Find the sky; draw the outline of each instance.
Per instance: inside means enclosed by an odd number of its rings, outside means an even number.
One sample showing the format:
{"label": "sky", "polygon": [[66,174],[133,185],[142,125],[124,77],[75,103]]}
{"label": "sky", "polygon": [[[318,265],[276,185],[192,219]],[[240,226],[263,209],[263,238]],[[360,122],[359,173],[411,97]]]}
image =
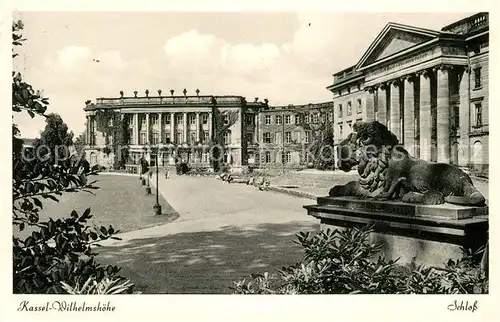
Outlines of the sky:
{"label": "sky", "polygon": [[[27,40],[17,51],[20,55],[13,61],[14,70],[20,71],[33,88],[41,90],[50,101],[49,112],[58,113],[76,135],[84,131],[85,114],[83,109],[87,100],[95,101],[96,97],[118,97],[121,90],[130,97],[136,89],[142,96],[147,88],[153,96],[160,88],[166,95],[172,88],[179,96],[185,87],[192,96],[198,88],[201,95],[243,95],[249,100],[268,98],[271,105],[302,104],[330,101],[333,96],[325,88],[333,82],[332,74],[357,63],[374,39],[389,21],[436,30],[473,13],[376,13],[302,12],[270,13],[134,12],[17,12],[13,19],[22,19],[25,25],[24,36]],[[19,126],[23,137],[36,138],[45,125],[42,118],[32,119],[24,112],[13,119]]]}

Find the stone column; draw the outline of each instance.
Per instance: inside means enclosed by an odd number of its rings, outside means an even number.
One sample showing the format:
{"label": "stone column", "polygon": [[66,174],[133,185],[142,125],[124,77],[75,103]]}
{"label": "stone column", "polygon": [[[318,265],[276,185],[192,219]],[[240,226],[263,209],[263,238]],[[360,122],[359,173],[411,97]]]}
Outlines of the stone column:
{"label": "stone column", "polygon": [[90,117],[88,116],[86,116],[86,129],[85,140],[86,145],[90,145]]}
{"label": "stone column", "polygon": [[[260,145],[259,136],[259,123],[260,125],[259,118],[259,113],[255,113],[254,120],[254,143],[259,143]],[[294,118],[293,114],[291,117]],[[293,121],[295,121],[294,119]]]}
{"label": "stone column", "polygon": [[209,140],[212,140],[212,122],[213,124],[212,116],[212,112],[209,112],[208,115],[208,126],[209,136]]}
{"label": "stone column", "polygon": [[175,143],[176,142],[175,137],[175,113],[170,113],[170,137],[171,143]]}
{"label": "stone column", "polygon": [[429,71],[425,71],[420,74],[420,158],[427,161],[431,160],[432,145],[431,136],[432,127],[431,108],[431,81]]}
{"label": "stone column", "polygon": [[188,130],[187,121],[187,113],[183,113],[183,143],[187,143]]}
{"label": "stone column", "polygon": [[147,113],[145,114],[146,120],[146,142],[145,142],[146,144],[151,143],[150,140],[150,135],[149,118],[149,113]]}
{"label": "stone column", "polygon": [[139,124],[139,115],[140,114],[136,113],[134,115],[134,144],[139,145],[139,131],[140,133]]}
{"label": "stone column", "polygon": [[162,113],[158,113],[158,142],[160,143],[164,143],[163,140],[163,136],[162,117]]}
{"label": "stone column", "polygon": [[461,73],[460,82],[459,93],[460,97],[459,110],[459,130],[460,136],[459,153],[459,166],[466,166],[470,161],[470,145],[468,139],[469,130],[470,126],[470,94],[469,89],[470,73],[470,69],[466,67]]}
{"label": "stone column", "polygon": [[375,120],[374,101],[374,89],[370,88],[366,90],[365,99],[365,104],[364,102],[365,107],[365,111],[366,119],[367,122],[373,121]]}
{"label": "stone column", "polygon": [[437,162],[449,163],[450,161],[450,110],[449,87],[449,73],[448,66],[441,66],[437,71]]}
{"label": "stone column", "polygon": [[394,80],[391,84],[392,86],[390,92],[390,100],[391,98],[390,107],[391,105],[390,114],[390,131],[395,134],[400,142],[402,138],[401,134],[400,113],[400,95],[399,88],[400,84],[399,80]]}
{"label": "stone column", "polygon": [[415,110],[414,80],[413,76],[409,76],[404,79],[404,108],[406,116],[404,119],[404,140],[403,140],[405,148],[412,156],[416,156],[417,154],[415,143],[415,124],[413,116],[414,116]]}
{"label": "stone column", "polygon": [[387,126],[387,117],[386,113],[387,109],[386,94],[386,85],[380,85],[377,90],[378,98],[378,121],[383,124]]}
{"label": "stone column", "polygon": [[200,113],[198,112],[196,112],[196,119],[195,123],[196,129],[196,141],[197,141],[201,142],[200,135]]}

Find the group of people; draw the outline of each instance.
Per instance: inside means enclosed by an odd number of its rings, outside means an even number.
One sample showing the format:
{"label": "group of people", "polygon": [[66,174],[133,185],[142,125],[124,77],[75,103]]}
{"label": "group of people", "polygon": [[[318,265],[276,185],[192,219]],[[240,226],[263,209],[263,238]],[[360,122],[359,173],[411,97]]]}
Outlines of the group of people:
{"label": "group of people", "polygon": [[230,183],[234,180],[232,176],[230,175],[232,174],[224,173],[220,175],[221,180],[226,181],[226,182]]}
{"label": "group of people", "polygon": [[[267,178],[263,177],[259,179],[261,180],[256,180],[255,177],[250,177],[246,183],[248,184],[246,185],[253,185],[259,188],[259,190],[263,191],[264,190],[268,190],[268,189],[270,185],[270,181]],[[225,181],[225,182],[229,183],[233,182],[234,179],[231,174],[225,173],[224,173],[220,175],[221,180]]]}

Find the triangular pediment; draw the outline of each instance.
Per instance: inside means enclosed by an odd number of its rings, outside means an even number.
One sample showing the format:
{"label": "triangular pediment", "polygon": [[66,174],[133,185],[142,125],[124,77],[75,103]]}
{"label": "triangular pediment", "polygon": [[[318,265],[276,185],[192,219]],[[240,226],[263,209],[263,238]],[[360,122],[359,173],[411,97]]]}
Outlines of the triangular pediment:
{"label": "triangular pediment", "polygon": [[438,37],[440,32],[393,23],[388,23],[376,38],[365,53],[355,68],[358,69],[364,67],[390,56],[404,51],[416,46],[427,42]]}

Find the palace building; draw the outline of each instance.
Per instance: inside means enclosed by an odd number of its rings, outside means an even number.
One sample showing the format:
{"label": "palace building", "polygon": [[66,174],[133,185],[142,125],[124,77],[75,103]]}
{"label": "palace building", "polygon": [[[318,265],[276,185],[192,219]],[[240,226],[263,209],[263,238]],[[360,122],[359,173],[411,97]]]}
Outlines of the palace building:
{"label": "palace building", "polygon": [[[158,147],[161,151],[158,156],[160,166],[174,164],[177,159],[194,164],[209,166],[209,144],[214,137],[214,131],[226,125],[222,144],[225,152],[221,160],[236,167],[245,165],[254,155],[258,139],[256,127],[259,107],[267,105],[263,102],[247,102],[242,96],[200,96],[198,90],[196,96],[188,96],[185,91],[183,96],[167,96],[160,95],[152,97],[147,90],[145,97],[138,97],[136,91],[134,97],[124,97],[122,92],[120,98],[98,98],[95,103],[86,102],[87,132],[87,145],[85,151],[90,163],[109,167],[113,166],[116,151],[109,150],[117,136],[122,136],[126,132],[127,142],[122,142],[128,150],[127,167],[136,168],[142,156],[154,166],[157,157],[152,152],[151,147]],[[112,132],[114,117],[105,117],[105,115],[118,115],[123,126]],[[230,125],[227,118],[231,115],[235,118]],[[162,150],[166,147],[175,147],[178,149]],[[182,155],[178,153],[184,147]]]}
{"label": "palace building", "polygon": [[[173,151],[163,150],[158,155],[159,166],[173,165],[178,159],[194,165],[210,167],[210,143],[214,138],[214,132],[224,126],[229,120],[216,118],[217,113],[236,115],[224,135],[223,143],[226,153],[222,157],[222,161],[236,168],[246,166],[261,167],[276,164],[281,164],[287,167],[304,166],[308,161],[307,146],[310,142],[310,132],[299,124],[302,116],[306,124],[322,124],[333,120],[333,102],[302,105],[270,106],[266,98],[263,103],[257,98],[251,102],[240,96],[198,96],[199,91],[196,96],[150,96],[148,91],[144,97],[137,97],[137,91],[133,97],[105,98],[97,98],[95,104],[87,100],[85,109],[87,117],[87,145],[85,150],[91,165],[112,166],[117,152],[112,150],[114,136],[123,136],[123,132],[127,132],[126,141],[122,143],[129,151],[125,166],[136,169],[142,156],[151,164],[155,165],[156,156],[150,147],[175,147]],[[118,116],[123,125],[117,131],[113,130],[113,114]]]}
{"label": "palace building", "polygon": [[352,124],[358,120],[376,120],[386,125],[412,155],[425,160],[450,163],[462,166],[473,166],[477,169],[488,168],[489,126],[488,110],[489,108],[488,97],[489,18],[488,13],[479,13],[444,27],[439,31],[393,23],[388,23],[368,48],[357,64],[333,74],[334,82],[326,88],[333,93],[335,141],[336,145],[352,131]]}

